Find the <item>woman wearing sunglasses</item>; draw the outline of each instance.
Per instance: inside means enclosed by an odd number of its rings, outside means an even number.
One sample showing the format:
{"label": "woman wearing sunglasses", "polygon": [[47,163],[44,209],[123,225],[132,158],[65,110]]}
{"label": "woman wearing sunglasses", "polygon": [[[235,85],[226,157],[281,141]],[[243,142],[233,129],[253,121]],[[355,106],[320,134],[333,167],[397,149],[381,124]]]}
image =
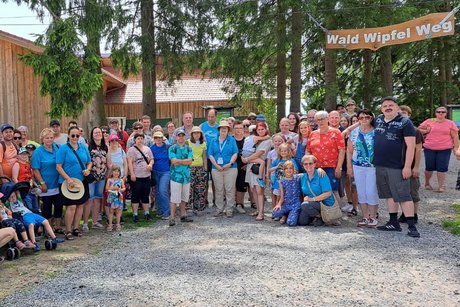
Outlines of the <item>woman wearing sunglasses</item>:
{"label": "woman wearing sunglasses", "polygon": [[424,150],[425,158],[425,189],[429,190],[433,190],[430,181],[434,171],[437,171],[438,188],[438,192],[445,192],[445,179],[448,168],[450,157],[452,150],[455,152],[459,149],[459,145],[458,128],[452,120],[447,119],[447,109],[444,107],[438,107],[436,110],[436,117],[425,120],[419,127],[419,129],[425,136]]}
{"label": "woman wearing sunglasses", "polygon": [[[60,146],[56,156],[56,169],[60,175],[58,180],[60,193],[62,198],[62,205],[66,206],[65,221],[65,225],[66,231],[65,235],[67,240],[72,240],[76,236],[81,236],[79,229],[80,221],[82,217],[84,206],[89,197],[89,192],[88,183],[84,180],[90,173],[92,167],[91,156],[86,146],[78,142],[80,135],[79,127],[74,126],[69,128],[68,133],[69,141],[65,144]],[[83,187],[77,187],[85,189],[83,195],[80,199],[69,199],[62,194],[63,185],[67,185],[71,190],[79,185],[73,179],[75,178],[83,182]]]}
{"label": "woman wearing sunglasses", "polygon": [[143,139],[143,144],[148,147],[149,147],[154,144],[154,142],[151,136],[149,135],[144,134],[143,130],[143,126],[141,122],[138,121],[133,123],[132,127],[133,127],[132,133],[129,138],[127,142],[127,150],[135,144],[135,140],[134,136],[138,134],[143,134],[144,138]]}

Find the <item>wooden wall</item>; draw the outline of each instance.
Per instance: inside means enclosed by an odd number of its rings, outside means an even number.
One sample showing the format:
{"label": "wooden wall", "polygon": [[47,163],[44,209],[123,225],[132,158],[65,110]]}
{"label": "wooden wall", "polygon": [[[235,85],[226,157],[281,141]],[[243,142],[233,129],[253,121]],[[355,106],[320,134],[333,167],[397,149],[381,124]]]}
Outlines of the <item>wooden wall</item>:
{"label": "wooden wall", "polygon": [[[50,110],[50,96],[42,97],[40,94],[40,77],[34,75],[32,68],[25,65],[18,59],[18,55],[28,52],[26,49],[7,40],[0,39],[0,125],[7,122],[16,127],[22,125],[26,125],[29,129],[29,138],[38,141],[40,132],[44,128],[49,126],[50,118],[45,113]],[[88,107],[76,121],[81,125],[87,129],[90,116],[90,111]],[[67,123],[72,119],[64,118],[61,124],[63,128],[67,127]]]}
{"label": "wooden wall", "polygon": [[[195,118],[206,118],[205,110],[201,107],[210,105],[215,106],[228,106],[230,105],[229,101],[216,101],[210,102],[185,102],[163,103],[157,103],[157,118],[172,118],[174,122],[178,125],[182,119],[182,114],[186,111],[192,111]],[[138,119],[143,115],[142,110],[142,104],[105,104],[105,112],[107,117],[117,117],[122,116],[128,119]],[[241,109],[235,107],[234,116],[243,116],[248,114],[249,110],[254,110],[255,108],[253,102],[245,102]]]}

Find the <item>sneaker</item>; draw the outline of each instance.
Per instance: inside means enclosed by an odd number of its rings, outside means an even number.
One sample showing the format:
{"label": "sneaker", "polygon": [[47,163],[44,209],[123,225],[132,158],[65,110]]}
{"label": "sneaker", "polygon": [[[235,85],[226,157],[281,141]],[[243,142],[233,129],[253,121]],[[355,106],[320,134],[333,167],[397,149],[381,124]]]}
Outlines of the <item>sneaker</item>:
{"label": "sneaker", "polygon": [[409,226],[407,235],[411,237],[417,238],[420,237],[420,234],[415,226]]}
{"label": "sneaker", "polygon": [[224,214],[223,213],[223,212],[218,210],[213,214],[214,217],[218,217]]}
{"label": "sneaker", "polygon": [[23,250],[21,249],[25,248],[26,245],[22,242],[19,240],[15,242],[15,246],[20,250]]}
{"label": "sneaker", "polygon": [[169,226],[175,226],[176,224],[175,219],[171,218],[169,220]]}
{"label": "sneaker", "polygon": [[133,215],[133,222],[136,223],[140,220],[139,219],[138,215]]}
{"label": "sneaker", "polygon": [[152,221],[152,218],[150,214],[148,213],[144,215],[145,219],[148,221]]}
{"label": "sneaker", "polygon": [[159,219],[164,220],[169,220],[169,216],[161,216],[161,218]]}
{"label": "sneaker", "polygon": [[34,248],[34,252],[39,252],[41,250],[39,244],[37,243],[35,243]]}
{"label": "sneaker", "polygon": [[232,218],[233,216],[233,211],[227,211],[226,214],[227,219],[228,218]]}
{"label": "sneaker", "polygon": [[100,229],[104,229],[104,226],[99,222],[95,222],[97,223],[93,224],[93,228]]}
{"label": "sneaker", "polygon": [[357,223],[357,227],[367,227],[369,222],[368,219],[364,218],[362,220]]}
{"label": "sneaker", "polygon": [[386,225],[378,226],[377,228],[378,230],[385,231],[402,231],[402,230],[398,222],[394,223],[391,223],[390,221],[385,224]]}
{"label": "sneaker", "polygon": [[57,237],[53,239],[52,238],[52,242],[57,244],[65,242],[65,240],[61,238]]}
{"label": "sneaker", "polygon": [[407,219],[404,214],[405,213],[402,213],[398,220],[399,223],[407,223]]}
{"label": "sneaker", "polygon": [[86,233],[89,232],[89,228],[87,224],[83,224],[82,229],[82,231]]}
{"label": "sneaker", "polygon": [[347,204],[343,206],[342,205],[341,209],[343,212],[347,212],[347,213],[352,211],[353,210],[353,206],[351,204]]}
{"label": "sneaker", "polygon": [[187,222],[193,222],[193,219],[187,216],[183,216],[185,217],[181,217],[180,219],[182,223]]}
{"label": "sneaker", "polygon": [[28,248],[35,248],[35,244],[30,241],[31,240],[26,240],[25,242],[24,240],[25,247]]}
{"label": "sneaker", "polygon": [[238,213],[243,214],[247,213],[246,212],[244,209],[244,205],[242,204],[236,204],[235,209]]}
{"label": "sneaker", "polygon": [[265,188],[266,186],[265,182],[263,178],[257,178],[257,183],[261,186],[259,187]]}
{"label": "sneaker", "polygon": [[373,218],[369,219],[367,226],[367,227],[372,228],[373,228],[377,227],[378,223],[378,220],[376,219],[371,219]]}

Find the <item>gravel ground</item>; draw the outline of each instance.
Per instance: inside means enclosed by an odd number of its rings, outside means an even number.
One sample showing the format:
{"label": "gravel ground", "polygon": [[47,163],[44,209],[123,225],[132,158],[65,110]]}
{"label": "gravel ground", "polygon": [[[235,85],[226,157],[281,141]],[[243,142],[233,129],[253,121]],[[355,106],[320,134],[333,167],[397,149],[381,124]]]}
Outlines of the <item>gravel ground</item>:
{"label": "gravel ground", "polygon": [[[170,228],[165,221],[160,221],[153,227],[113,235],[99,255],[73,262],[57,278],[47,279],[29,291],[16,294],[1,302],[1,306],[31,306],[39,304],[45,306],[175,306],[316,306],[320,305],[427,306],[460,306],[460,239],[444,231],[440,226],[442,220],[454,214],[450,204],[460,201],[459,193],[453,190],[457,172],[450,172],[448,178],[448,192],[440,194],[423,190],[418,229],[422,237],[418,239],[407,237],[405,224],[402,233],[382,232],[372,229],[359,229],[354,225],[359,218],[345,219],[341,227],[303,227],[289,228],[267,219],[263,222],[255,222],[252,216],[236,214],[234,218],[204,216],[195,218],[195,222]],[[387,222],[386,208],[380,207],[380,223]],[[452,169],[459,165],[452,160]]]}

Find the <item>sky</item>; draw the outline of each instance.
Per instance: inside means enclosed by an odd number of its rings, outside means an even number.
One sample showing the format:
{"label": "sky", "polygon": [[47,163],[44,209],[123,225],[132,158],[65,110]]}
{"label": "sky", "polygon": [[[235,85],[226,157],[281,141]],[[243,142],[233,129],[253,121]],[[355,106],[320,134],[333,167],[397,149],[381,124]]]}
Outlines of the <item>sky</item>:
{"label": "sky", "polygon": [[4,31],[29,40],[34,41],[35,39],[34,34],[42,34],[47,29],[47,25],[42,24],[36,16],[36,14],[27,7],[23,5],[19,6],[15,3],[11,1],[8,3],[0,3],[0,30]]}

